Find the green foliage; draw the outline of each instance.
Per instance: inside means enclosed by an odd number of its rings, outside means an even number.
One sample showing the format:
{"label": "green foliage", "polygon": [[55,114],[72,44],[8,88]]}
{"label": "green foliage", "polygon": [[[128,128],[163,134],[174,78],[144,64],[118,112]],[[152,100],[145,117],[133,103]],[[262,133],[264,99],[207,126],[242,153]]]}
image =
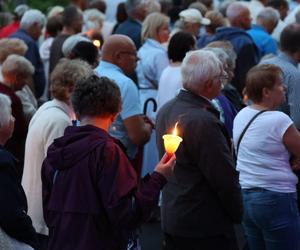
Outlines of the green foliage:
{"label": "green foliage", "polygon": [[[27,4],[32,8],[41,10],[43,13],[47,14],[47,13],[51,7],[58,5],[63,6],[63,7],[68,5],[70,2],[70,0],[26,0]],[[15,7],[17,1],[8,1],[11,10],[12,8],[12,11]]]}
{"label": "green foliage", "polygon": [[28,5],[32,8],[38,9],[45,13],[47,13],[51,7],[58,5],[63,6],[64,6],[68,5],[70,1],[68,0],[28,0]]}

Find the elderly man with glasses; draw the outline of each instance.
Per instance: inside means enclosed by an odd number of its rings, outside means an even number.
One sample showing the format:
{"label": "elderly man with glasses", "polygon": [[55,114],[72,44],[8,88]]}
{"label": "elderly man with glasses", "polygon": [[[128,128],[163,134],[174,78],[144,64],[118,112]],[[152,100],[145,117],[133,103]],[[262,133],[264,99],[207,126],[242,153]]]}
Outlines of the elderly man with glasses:
{"label": "elderly man with glasses", "polygon": [[149,140],[152,129],[152,123],[142,114],[142,110],[138,94],[138,89],[132,80],[126,76],[133,73],[136,67],[138,58],[137,55],[135,43],[128,37],[123,35],[113,35],[107,39],[103,46],[102,53],[102,58],[100,63],[96,70],[97,73],[101,76],[105,76],[115,81],[121,91],[122,109],[116,120],[112,125],[109,131],[111,135],[120,140],[125,147],[127,155],[136,168],[140,167],[136,160],[139,145],[142,146]]}
{"label": "elderly man with glasses", "polygon": [[187,249],[192,250],[231,250],[238,249],[233,226],[234,223],[240,223],[242,216],[242,203],[238,175],[235,169],[230,150],[230,140],[223,124],[219,119],[219,114],[210,101],[220,94],[225,74],[221,62],[212,51],[198,50],[187,53],[181,67],[183,87],[177,96],[162,106],[157,116],[156,126],[158,150],[161,156],[164,152],[162,136],[170,131],[177,122],[178,134],[183,140],[176,153],[176,163],[174,171],[162,192],[162,225],[165,241],[165,250],[183,250]]}

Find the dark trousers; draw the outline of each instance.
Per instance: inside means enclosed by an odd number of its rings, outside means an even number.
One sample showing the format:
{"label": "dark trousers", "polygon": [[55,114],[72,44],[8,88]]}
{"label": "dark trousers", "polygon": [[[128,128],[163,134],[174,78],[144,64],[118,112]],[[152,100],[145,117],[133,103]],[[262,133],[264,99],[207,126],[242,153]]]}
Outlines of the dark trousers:
{"label": "dark trousers", "polygon": [[224,235],[210,237],[204,238],[190,238],[174,236],[164,233],[164,239],[163,250],[218,250],[238,250],[236,239],[234,235],[230,236]]}
{"label": "dark trousers", "polygon": [[38,250],[47,250],[48,248],[48,241],[49,237],[45,235],[41,234],[37,234],[38,244]]}

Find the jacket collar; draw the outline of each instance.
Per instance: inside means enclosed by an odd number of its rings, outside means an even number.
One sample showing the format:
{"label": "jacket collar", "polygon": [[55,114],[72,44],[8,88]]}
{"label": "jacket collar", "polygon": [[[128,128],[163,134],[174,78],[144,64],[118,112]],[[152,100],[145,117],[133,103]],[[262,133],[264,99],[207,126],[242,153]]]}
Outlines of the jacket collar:
{"label": "jacket collar", "polygon": [[202,96],[200,96],[194,93],[189,90],[183,89],[181,89],[177,97],[178,98],[183,101],[191,103],[200,107],[203,109],[205,109],[210,112],[214,115],[219,119],[220,115],[219,111],[217,111],[210,101],[206,98]]}

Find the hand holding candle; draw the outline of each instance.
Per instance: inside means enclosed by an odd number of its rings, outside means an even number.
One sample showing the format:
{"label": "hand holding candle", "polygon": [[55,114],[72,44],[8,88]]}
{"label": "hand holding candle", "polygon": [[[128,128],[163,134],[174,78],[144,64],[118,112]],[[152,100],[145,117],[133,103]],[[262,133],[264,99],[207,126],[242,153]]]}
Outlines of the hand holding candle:
{"label": "hand holding candle", "polygon": [[163,135],[164,145],[166,151],[169,157],[170,157],[175,153],[179,146],[182,141],[182,138],[178,136],[177,135],[177,127],[178,121],[175,125],[175,127],[172,134],[167,134]]}

